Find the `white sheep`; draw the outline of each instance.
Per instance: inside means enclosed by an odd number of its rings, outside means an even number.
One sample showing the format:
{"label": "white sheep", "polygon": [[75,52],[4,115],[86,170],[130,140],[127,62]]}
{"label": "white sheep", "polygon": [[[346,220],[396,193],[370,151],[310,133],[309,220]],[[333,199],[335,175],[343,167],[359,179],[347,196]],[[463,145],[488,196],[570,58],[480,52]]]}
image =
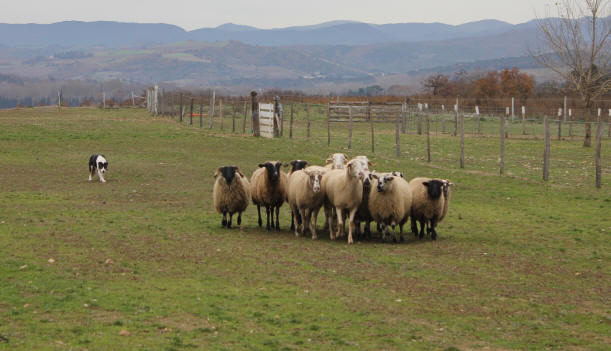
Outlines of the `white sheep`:
{"label": "white sheep", "polygon": [[444,197],[444,208],[442,212],[438,222],[441,222],[445,217],[448,211],[451,198],[451,187],[455,185],[451,181],[446,179],[442,179],[443,184],[442,189]]}
{"label": "white sheep", "polygon": [[326,165],[324,166],[327,170],[338,169],[344,169],[345,165],[348,161],[348,157],[346,154],[342,153],[333,153],[326,161]]}
{"label": "white sheep", "polygon": [[[288,179],[288,175],[281,170],[282,162],[278,161],[269,161],[259,164],[259,169],[255,170],[251,177],[251,192],[253,204],[257,205],[258,219],[258,223],[261,228],[262,222],[260,208],[262,206],[266,207],[267,223],[266,228],[269,230],[274,227],[274,209],[276,217],[275,229],[279,231],[279,210],[286,198],[286,186]],[[271,215],[271,227],[270,224],[270,213]]]}
{"label": "white sheep", "polygon": [[[291,177],[287,190],[288,202],[294,214],[299,214],[302,223],[298,223],[295,227],[295,235],[299,236],[300,232],[304,235],[306,228],[309,228],[313,239],[317,239],[316,228],[316,224],[318,213],[324,202],[324,194],[321,190],[321,181],[323,176],[327,171],[324,167],[313,166],[305,169],[294,172]],[[313,223],[312,219],[313,214]]]}
{"label": "white sheep", "polygon": [[[384,241],[388,232],[388,227],[391,226],[394,230],[397,225],[399,226],[399,232],[400,240],[404,241],[402,229],[404,224],[411,214],[412,198],[411,191],[408,183],[403,178],[393,175],[393,173],[386,173],[380,174],[372,173],[374,179],[369,197],[369,201],[368,205],[372,218],[382,226],[382,233]],[[393,235],[393,242],[397,238]]]}
{"label": "white sheep", "polygon": [[[222,225],[231,228],[232,224],[232,217],[234,213],[238,213],[237,223],[241,226],[241,216],[248,206],[251,199],[250,186],[248,180],[237,166],[225,166],[217,169],[214,175],[215,181],[213,188],[213,201],[215,209],[223,215]],[[229,215],[228,219],[225,217]]]}
{"label": "white sheep", "polygon": [[[325,206],[334,209],[337,219],[337,230],[334,234],[333,228],[330,228],[330,236],[332,240],[343,235],[344,227],[343,211],[348,211],[348,217],[349,227],[348,244],[353,244],[354,218],[362,199],[362,181],[364,174],[361,168],[360,162],[356,160],[352,160],[347,164],[346,169],[332,170],[323,175],[322,188],[325,194]],[[333,212],[328,210],[327,217]],[[331,224],[330,218],[326,218]]]}
{"label": "white sheep", "polygon": [[412,194],[411,225],[412,232],[418,236],[418,230],[416,222],[420,222],[420,228],[419,238],[423,239],[424,235],[425,226],[429,226],[429,231],[433,240],[436,240],[437,236],[436,227],[443,213],[445,205],[445,198],[443,190],[444,182],[438,179],[426,178],[419,177],[411,180],[409,184]]}

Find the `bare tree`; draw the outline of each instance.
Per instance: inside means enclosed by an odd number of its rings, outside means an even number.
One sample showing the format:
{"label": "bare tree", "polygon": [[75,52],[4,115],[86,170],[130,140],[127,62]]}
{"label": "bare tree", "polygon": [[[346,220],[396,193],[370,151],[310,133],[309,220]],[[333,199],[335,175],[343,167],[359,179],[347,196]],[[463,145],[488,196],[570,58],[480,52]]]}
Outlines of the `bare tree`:
{"label": "bare tree", "polygon": [[543,35],[541,47],[537,50],[530,50],[531,56],[541,65],[555,72],[567,82],[582,98],[586,111],[586,120],[584,146],[591,147],[591,140],[592,104],[593,100],[608,92],[611,86],[610,60],[611,56],[609,38],[611,34],[611,5],[609,0],[560,0],[555,3],[555,14],[548,11],[545,18],[539,19],[538,23]]}

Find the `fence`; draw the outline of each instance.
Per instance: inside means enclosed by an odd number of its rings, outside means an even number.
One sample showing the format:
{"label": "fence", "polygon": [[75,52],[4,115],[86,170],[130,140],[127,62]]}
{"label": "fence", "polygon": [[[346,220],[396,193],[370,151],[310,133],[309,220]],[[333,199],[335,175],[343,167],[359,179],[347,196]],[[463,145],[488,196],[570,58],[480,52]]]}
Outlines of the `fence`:
{"label": "fence", "polygon": [[[600,122],[586,122],[575,115],[565,123],[563,118],[523,114],[518,118],[511,118],[511,110],[493,110],[459,105],[448,108],[423,102],[399,102],[377,103],[358,101],[334,101],[326,104],[304,103],[287,100],[274,102],[270,97],[260,102],[274,105],[274,136],[307,140],[357,152],[377,152],[377,157],[391,153],[387,146],[392,145],[393,157],[440,163],[445,167],[454,164],[458,168],[489,170],[496,167],[497,173],[534,178],[536,173],[540,179],[570,182],[579,173],[597,176],[596,184],[602,186],[602,178],[611,173],[610,159],[601,157],[602,142],[611,137],[611,125],[601,117]],[[212,94],[207,96],[176,92],[160,93],[156,114],[175,118],[178,122],[194,125],[193,119],[199,118],[199,127],[203,128],[205,119],[207,128],[249,135],[260,135],[262,131],[257,130],[259,115],[259,102],[256,97],[223,97]],[[592,126],[592,141],[597,151],[594,157],[585,153],[592,149],[579,147],[588,125]],[[515,149],[519,145],[528,147],[526,151]],[[266,111],[271,111],[269,104]]]}

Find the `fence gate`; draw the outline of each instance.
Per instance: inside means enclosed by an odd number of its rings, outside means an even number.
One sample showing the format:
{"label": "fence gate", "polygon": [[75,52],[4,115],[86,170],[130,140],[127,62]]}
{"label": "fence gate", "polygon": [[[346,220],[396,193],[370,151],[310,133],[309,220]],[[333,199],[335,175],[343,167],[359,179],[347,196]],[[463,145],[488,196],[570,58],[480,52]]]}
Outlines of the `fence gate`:
{"label": "fence gate", "polygon": [[263,103],[259,103],[259,113],[260,135],[263,137],[270,138],[274,138],[274,104],[270,103],[269,104]]}

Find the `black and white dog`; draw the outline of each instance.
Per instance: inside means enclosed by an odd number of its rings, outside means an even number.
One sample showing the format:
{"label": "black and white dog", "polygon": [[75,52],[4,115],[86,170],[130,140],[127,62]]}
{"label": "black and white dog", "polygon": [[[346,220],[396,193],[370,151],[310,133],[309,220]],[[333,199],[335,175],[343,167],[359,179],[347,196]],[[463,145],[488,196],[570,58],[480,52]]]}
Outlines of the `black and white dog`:
{"label": "black and white dog", "polygon": [[89,181],[91,181],[96,171],[101,182],[106,182],[104,178],[104,174],[108,169],[108,162],[104,155],[95,154],[90,157],[89,162]]}

